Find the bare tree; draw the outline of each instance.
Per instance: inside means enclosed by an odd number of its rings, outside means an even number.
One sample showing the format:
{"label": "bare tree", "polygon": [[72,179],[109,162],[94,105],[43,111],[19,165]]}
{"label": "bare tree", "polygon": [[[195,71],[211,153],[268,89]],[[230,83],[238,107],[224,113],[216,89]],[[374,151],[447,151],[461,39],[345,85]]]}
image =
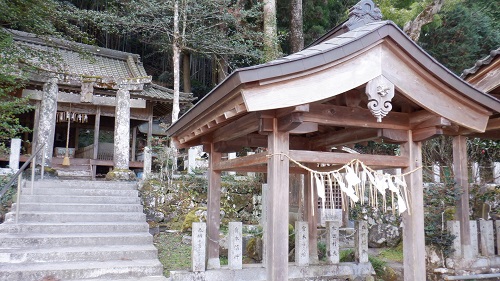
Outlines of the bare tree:
{"label": "bare tree", "polygon": [[443,5],[445,0],[433,0],[433,2],[428,5],[416,18],[410,21],[405,24],[403,30],[413,41],[417,42],[419,39],[422,27],[427,24],[433,21],[434,15],[438,13],[441,9]]}

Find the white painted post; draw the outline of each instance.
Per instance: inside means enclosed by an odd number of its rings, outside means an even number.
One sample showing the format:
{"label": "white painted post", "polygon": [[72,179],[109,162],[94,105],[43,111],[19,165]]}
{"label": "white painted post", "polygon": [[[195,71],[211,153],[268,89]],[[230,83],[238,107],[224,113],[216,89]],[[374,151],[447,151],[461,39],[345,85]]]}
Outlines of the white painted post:
{"label": "white painted post", "polygon": [[[228,160],[235,159],[237,157],[235,152],[231,152],[233,153],[228,153]],[[231,172],[233,171],[227,173],[230,175],[236,175],[236,172]]]}
{"label": "white painted post", "polygon": [[493,182],[496,184],[500,184],[500,162],[494,162],[493,164],[492,162],[493,169],[492,167],[493,173]]}
{"label": "white painted post", "polygon": [[194,147],[190,147],[188,151],[188,173],[193,174],[196,167],[196,162],[197,152],[198,152],[196,148]]}
{"label": "white painted post", "polygon": [[340,262],[339,247],[339,232],[340,222],[338,221],[328,221],[326,225],[327,229],[327,241],[326,245],[327,249],[327,253],[328,261],[332,264],[337,264]]}
{"label": "white painted post", "polygon": [[191,253],[192,257],[192,272],[200,272],[205,271],[206,249],[206,223],[202,222],[192,222],[192,249]]}
{"label": "white painted post", "polygon": [[242,269],[242,222],[229,222],[229,235],[228,258],[228,265],[230,269]]}
{"label": "white painted post", "polygon": [[475,162],[473,163],[472,164],[472,174],[473,182],[477,184],[481,183],[480,182],[480,168],[479,163]]}
{"label": "white painted post", "polygon": [[309,235],[308,222],[304,221],[296,221],[295,224],[295,262],[297,266],[309,266]]}
{"label": "white painted post", "polygon": [[489,220],[481,220],[479,221],[480,233],[480,242],[481,254],[484,256],[494,256],[495,252],[494,250],[494,246],[493,221]]}
{"label": "white painted post", "polygon": [[458,221],[447,221],[447,230],[448,230],[450,234],[455,236],[455,238],[452,245],[453,245],[453,249],[455,250],[453,253],[453,258],[461,258],[462,254],[461,244],[460,231],[460,222]]}
{"label": "white painted post", "polygon": [[433,179],[434,183],[440,183],[441,181],[440,172],[440,168],[439,164],[435,163],[434,163],[432,167],[433,173]]}
{"label": "white painted post", "polygon": [[13,172],[17,172],[19,169],[19,165],[21,146],[21,139],[15,138],[11,140],[10,153],[9,164],[9,168],[13,170]]}
{"label": "white painted post", "polygon": [[355,226],[355,255],[356,261],[360,263],[364,263],[369,262],[368,257],[368,229],[367,222],[365,221],[356,221]]}

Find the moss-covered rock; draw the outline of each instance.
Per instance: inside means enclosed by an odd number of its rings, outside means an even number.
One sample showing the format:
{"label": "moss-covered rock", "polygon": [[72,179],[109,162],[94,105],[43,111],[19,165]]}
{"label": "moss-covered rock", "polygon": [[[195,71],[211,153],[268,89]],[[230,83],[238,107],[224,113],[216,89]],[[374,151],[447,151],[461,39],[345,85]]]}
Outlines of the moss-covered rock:
{"label": "moss-covered rock", "polygon": [[197,207],[189,211],[184,220],[181,231],[183,232],[187,232],[191,230],[192,228],[192,223],[195,222],[205,222],[206,220],[206,212],[207,208],[205,207]]}
{"label": "moss-covered rock", "polygon": [[252,237],[248,242],[246,246],[246,253],[247,257],[257,262],[263,261],[262,260],[262,239],[258,237]]}
{"label": "moss-covered rock", "polygon": [[113,169],[113,170],[107,173],[106,176],[106,180],[113,181],[134,181],[136,178],[135,173],[127,169]]}

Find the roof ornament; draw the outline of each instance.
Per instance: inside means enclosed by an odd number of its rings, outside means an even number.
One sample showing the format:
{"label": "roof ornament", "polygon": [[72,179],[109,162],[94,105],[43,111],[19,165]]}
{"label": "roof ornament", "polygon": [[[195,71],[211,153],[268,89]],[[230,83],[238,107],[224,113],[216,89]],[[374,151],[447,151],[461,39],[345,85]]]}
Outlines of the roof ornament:
{"label": "roof ornament", "polygon": [[342,27],[350,31],[366,24],[379,21],[382,19],[382,14],[379,8],[374,4],[372,0],[362,0],[355,5],[349,9],[349,17],[348,21],[344,23]]}
{"label": "roof ornament", "polygon": [[368,97],[368,102],[367,107],[371,112],[373,116],[377,118],[377,122],[382,122],[382,118],[386,116],[392,109],[392,105],[391,102],[395,92],[395,86],[389,80],[382,76],[378,76],[372,80],[367,83],[366,88],[366,94]]}

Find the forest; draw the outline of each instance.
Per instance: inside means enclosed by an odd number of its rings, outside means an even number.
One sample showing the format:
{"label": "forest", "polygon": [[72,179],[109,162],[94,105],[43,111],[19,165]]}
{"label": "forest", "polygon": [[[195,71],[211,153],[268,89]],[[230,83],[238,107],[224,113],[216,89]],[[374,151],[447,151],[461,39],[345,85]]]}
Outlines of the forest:
{"label": "forest", "polygon": [[[153,76],[154,81],[170,88],[176,88],[174,76],[175,61],[179,62],[180,76],[179,91],[192,92],[200,99],[229,73],[237,68],[265,62],[300,50],[346,19],[349,10],[358,0],[295,0],[273,1],[245,0],[92,0],[0,0],[0,23],[2,27],[35,33],[41,36],[52,36],[64,38],[77,42],[140,54],[148,74]],[[375,0],[386,20],[391,20],[402,28],[413,24],[417,29],[418,36],[411,36],[419,45],[440,62],[457,74],[470,67],[479,59],[500,45],[500,7],[491,0]],[[23,58],[13,55],[0,57],[0,82],[5,90],[11,80],[8,65]],[[13,48],[8,31],[4,29],[0,31],[0,48],[2,53]],[[425,23],[420,26],[414,21],[427,11],[431,10]],[[179,59],[172,59],[175,54]]]}

